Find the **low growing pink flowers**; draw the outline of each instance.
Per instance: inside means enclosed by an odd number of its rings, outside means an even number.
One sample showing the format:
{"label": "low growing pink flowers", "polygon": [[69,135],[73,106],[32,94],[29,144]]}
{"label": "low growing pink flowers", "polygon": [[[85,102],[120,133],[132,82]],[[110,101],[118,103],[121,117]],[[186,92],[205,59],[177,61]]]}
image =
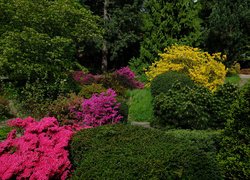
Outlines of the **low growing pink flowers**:
{"label": "low growing pink flowers", "polygon": [[73,132],[70,126],[64,126],[60,127],[56,119],[52,117],[44,118],[39,122],[35,121],[33,118],[29,117],[25,119],[18,118],[9,122],[9,126],[16,126],[24,129],[24,134],[20,137],[16,137],[16,130],[11,131],[8,136],[6,140],[0,143],[0,179],[4,180],[11,179],[29,179],[33,180],[60,179],[66,179],[69,173],[71,168],[71,164],[68,158],[70,153],[67,150],[67,148]]}
{"label": "low growing pink flowers", "polygon": [[117,79],[122,79],[120,80],[124,82],[122,83],[126,83],[130,88],[135,88],[142,89],[144,88],[144,84],[140,82],[135,79],[135,73],[128,67],[124,67],[120,69],[115,71],[115,75],[119,78]]}
{"label": "low growing pink flowers", "polygon": [[122,118],[122,117],[119,113],[119,107],[120,105],[115,98],[116,94],[114,90],[110,89],[107,90],[107,91],[100,94],[93,94],[93,96],[89,99],[85,99],[82,104],[82,108],[80,111],[72,107],[71,110],[75,115],[78,122],[85,128],[86,126],[89,127],[95,127],[107,124],[113,124],[119,122]]}

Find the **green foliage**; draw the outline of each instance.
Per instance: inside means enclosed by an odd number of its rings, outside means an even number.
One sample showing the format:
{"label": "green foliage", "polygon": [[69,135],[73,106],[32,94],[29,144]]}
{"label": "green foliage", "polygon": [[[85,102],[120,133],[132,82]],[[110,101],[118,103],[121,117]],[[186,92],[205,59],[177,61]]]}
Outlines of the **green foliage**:
{"label": "green foliage", "polygon": [[168,90],[172,88],[173,84],[178,83],[183,87],[187,87],[192,88],[196,85],[195,84],[190,78],[190,77],[185,74],[178,72],[172,71],[170,71],[159,75],[155,77],[151,83],[151,91],[153,98],[161,93],[164,93],[168,91]]}
{"label": "green foliage", "polygon": [[[107,45],[107,51],[108,67],[110,68],[126,66],[129,59],[133,57],[138,55],[139,43],[141,36],[141,22],[140,11],[142,6],[143,0],[96,0],[93,3],[93,0],[81,0],[82,4],[91,10],[94,14],[99,16],[103,18],[102,25],[103,23],[105,44]],[[89,54],[96,60],[97,53],[100,57],[101,55],[100,50]],[[104,5],[107,4],[106,10],[108,18],[104,18]]]}
{"label": "green foliage", "polygon": [[238,87],[231,84],[226,84],[219,87],[218,90],[213,93],[203,87],[194,87],[196,88],[183,87],[178,83],[173,85],[173,86],[170,90],[155,97],[153,104],[154,114],[156,118],[153,124],[158,125],[161,127],[171,126],[179,128],[190,129],[202,129],[213,128],[215,129],[224,128],[226,122],[230,116],[232,105],[238,97]]}
{"label": "green foliage", "polygon": [[125,123],[129,120],[128,119],[129,107],[126,99],[124,98],[118,98],[120,97],[116,98],[118,102],[119,104],[120,102],[119,110],[119,114],[122,116],[124,117],[120,120],[120,122]]}
{"label": "green foliage", "polygon": [[232,108],[232,104],[236,101],[239,96],[239,90],[237,85],[226,83],[226,84],[219,86],[219,88],[215,91],[213,95],[212,104],[206,108],[209,108],[210,110],[211,119],[210,121],[211,127],[216,128],[224,128],[225,126],[225,124],[230,117]]}
{"label": "green foliage", "polygon": [[77,0],[57,0],[53,1],[45,0],[36,1],[22,0],[0,0],[0,7],[2,15],[1,20],[0,35],[8,31],[18,30],[21,31],[26,27],[32,28],[38,32],[46,34],[51,37],[55,37],[58,36],[71,39],[79,45],[81,45],[82,51],[84,47],[84,42],[93,41],[93,40],[101,38],[101,29],[98,25],[99,18],[92,15],[90,11],[85,8],[83,8]]}
{"label": "green foliage", "polygon": [[235,63],[229,68],[228,68],[227,72],[227,76],[231,76],[240,74],[240,70],[241,68],[239,63]]}
{"label": "green foliage", "polygon": [[28,89],[30,83],[39,84],[43,83],[44,85],[48,84],[46,88],[49,88],[48,97],[53,97],[53,90],[57,88],[57,86],[65,86],[67,78],[67,73],[72,67],[72,63],[74,60],[73,56],[75,49],[72,40],[66,38],[60,37],[51,38],[46,34],[39,33],[31,28],[26,28],[21,32],[6,32],[0,42],[0,57],[2,60],[0,66],[2,76],[7,76],[12,83],[16,87],[20,87]]}
{"label": "green foliage", "polygon": [[11,87],[16,94],[16,100],[20,105],[20,109],[23,113],[37,117],[42,114],[45,107],[60,94],[64,94],[75,90],[73,81],[69,79],[69,74],[75,65],[77,55],[85,51],[84,49],[89,43],[101,38],[102,29],[98,27],[99,18],[92,15],[90,11],[84,8],[75,0],[59,0],[53,1],[43,0],[39,1],[17,0],[0,0],[1,17],[0,26],[0,77],[8,77],[9,84],[7,88]]}
{"label": "green foliage", "polygon": [[216,52],[220,51],[227,55],[228,59],[227,65],[233,65],[234,61],[241,60],[249,60],[249,22],[249,17],[250,13],[249,8],[249,0],[237,0],[233,1],[229,0],[215,0],[215,3],[212,9],[212,12],[209,17],[208,26],[208,32],[206,40],[206,47],[210,50],[208,51]]}
{"label": "green foliage", "polygon": [[7,76],[10,83],[10,87],[17,93],[16,99],[24,111],[24,114],[34,115],[36,118],[43,110],[43,106],[47,103],[46,102],[54,99],[61,93],[65,93],[74,87],[68,76],[68,72],[72,67],[73,58],[75,49],[72,43],[72,40],[66,38],[60,37],[51,38],[46,34],[39,33],[31,28],[26,28],[21,32],[6,32],[3,39],[0,40],[0,59],[2,59],[0,66],[0,76]]}
{"label": "green foliage", "polygon": [[83,107],[81,105],[83,101],[83,98],[73,93],[66,96],[60,96],[47,107],[46,111],[47,111],[49,116],[52,116],[56,118],[61,125],[70,124],[75,120],[75,114],[69,110],[71,109],[69,108],[80,109]]}
{"label": "green foliage", "polygon": [[9,105],[9,101],[2,96],[0,96],[0,122],[11,118],[15,116],[11,113],[11,111]]}
{"label": "green foliage", "polygon": [[137,90],[133,90],[129,91],[128,95],[129,97],[129,121],[144,121],[151,122],[153,118],[152,95],[151,97],[150,89],[135,89]]}
{"label": "green foliage", "polygon": [[75,169],[71,178],[74,179],[129,179],[221,179],[215,154],[215,146],[213,140],[215,133],[203,132],[174,131],[165,133],[157,130],[127,125],[110,125],[81,131],[74,135],[70,149],[71,155],[71,159]]}
{"label": "green foliage", "polygon": [[212,100],[212,96],[211,92],[207,89],[202,87],[197,87],[193,89],[186,87],[181,87],[181,85],[177,83],[168,91],[159,95],[154,98],[153,105],[154,115],[160,126],[172,126],[181,128],[186,129],[206,129],[209,127],[210,115],[209,111],[207,108]]}
{"label": "green foliage", "polygon": [[238,74],[237,74],[230,76],[226,77],[225,82],[225,83],[229,83],[237,85],[239,85],[241,80]]}
{"label": "green foliage", "polygon": [[220,161],[220,164],[224,172],[225,179],[250,179],[250,148],[249,144],[250,140],[250,99],[250,82],[242,88],[241,97],[234,103],[233,107],[232,116],[229,120],[223,133],[223,138],[221,142],[221,148],[218,157]]}
{"label": "green foliage", "polygon": [[104,92],[108,89],[104,88],[101,84],[92,83],[91,85],[83,85],[81,88],[80,93],[79,91],[78,96],[80,96],[86,99],[89,99],[94,93],[101,94],[99,93]]}
{"label": "green foliage", "polygon": [[143,35],[143,40],[140,47],[140,54],[139,58],[135,58],[130,61],[130,66],[136,73],[143,74],[143,70],[150,64],[154,62],[158,58],[158,54],[163,51],[163,49],[171,45],[176,43],[188,45],[195,47],[200,44],[201,26],[201,19],[199,18],[199,14],[201,7],[199,2],[195,2],[192,0],[176,0],[172,1],[162,0],[145,0],[143,7],[143,29],[142,27]]}
{"label": "green foliage", "polygon": [[6,139],[8,134],[12,129],[11,127],[7,126],[4,126],[0,127],[0,141],[3,140],[5,140]]}
{"label": "green foliage", "polygon": [[103,74],[98,83],[102,84],[104,87],[108,89],[108,88],[112,88],[118,95],[119,96],[126,97],[126,91],[127,91],[126,87],[124,87],[122,82],[112,73],[106,73],[104,74]]}

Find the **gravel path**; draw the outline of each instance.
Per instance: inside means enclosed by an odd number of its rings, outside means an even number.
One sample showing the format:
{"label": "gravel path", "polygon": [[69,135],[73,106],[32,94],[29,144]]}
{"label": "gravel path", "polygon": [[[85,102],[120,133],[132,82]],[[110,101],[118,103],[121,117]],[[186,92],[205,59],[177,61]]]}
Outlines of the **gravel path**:
{"label": "gravel path", "polygon": [[250,78],[250,75],[244,74],[239,74],[240,79],[241,77],[240,86],[241,86],[245,84]]}
{"label": "gravel path", "polygon": [[132,120],[131,125],[140,126],[144,127],[145,128],[153,128],[150,126],[150,122],[139,122],[133,121]]}

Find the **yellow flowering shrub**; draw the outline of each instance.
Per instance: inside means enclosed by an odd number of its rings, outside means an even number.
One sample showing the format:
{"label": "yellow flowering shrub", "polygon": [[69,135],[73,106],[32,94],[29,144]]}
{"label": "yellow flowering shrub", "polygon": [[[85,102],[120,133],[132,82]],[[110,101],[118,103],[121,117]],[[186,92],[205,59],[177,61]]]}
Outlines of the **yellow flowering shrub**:
{"label": "yellow flowering shrub", "polygon": [[169,47],[164,50],[166,52],[159,54],[160,60],[155,62],[150,66],[146,72],[146,75],[149,82],[148,87],[151,81],[158,75],[164,73],[168,71],[177,71],[185,73],[189,75],[191,79],[197,83],[206,87],[213,91],[219,85],[223,84],[225,79],[226,73],[226,69],[222,62],[227,58],[224,56],[221,57],[221,53],[216,53],[211,55],[207,52],[202,52],[200,49],[182,45],[174,45]]}

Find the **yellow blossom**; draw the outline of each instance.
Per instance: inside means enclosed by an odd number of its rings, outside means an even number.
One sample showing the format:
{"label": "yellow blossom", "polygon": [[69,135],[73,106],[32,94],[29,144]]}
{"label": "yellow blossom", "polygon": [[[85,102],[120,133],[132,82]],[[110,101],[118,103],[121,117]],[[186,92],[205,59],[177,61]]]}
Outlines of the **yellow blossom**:
{"label": "yellow blossom", "polygon": [[164,53],[159,54],[160,60],[153,63],[148,69],[145,73],[149,82],[147,86],[150,86],[150,82],[158,75],[164,73],[168,71],[177,71],[185,73],[189,75],[191,79],[193,79],[196,83],[204,86],[208,88],[213,91],[215,90],[217,86],[223,84],[226,74],[226,68],[221,62],[225,60],[226,56],[221,56],[221,53],[216,53],[211,55],[207,52],[203,52],[198,48],[193,48],[188,46],[178,45],[174,45],[164,49]]}

